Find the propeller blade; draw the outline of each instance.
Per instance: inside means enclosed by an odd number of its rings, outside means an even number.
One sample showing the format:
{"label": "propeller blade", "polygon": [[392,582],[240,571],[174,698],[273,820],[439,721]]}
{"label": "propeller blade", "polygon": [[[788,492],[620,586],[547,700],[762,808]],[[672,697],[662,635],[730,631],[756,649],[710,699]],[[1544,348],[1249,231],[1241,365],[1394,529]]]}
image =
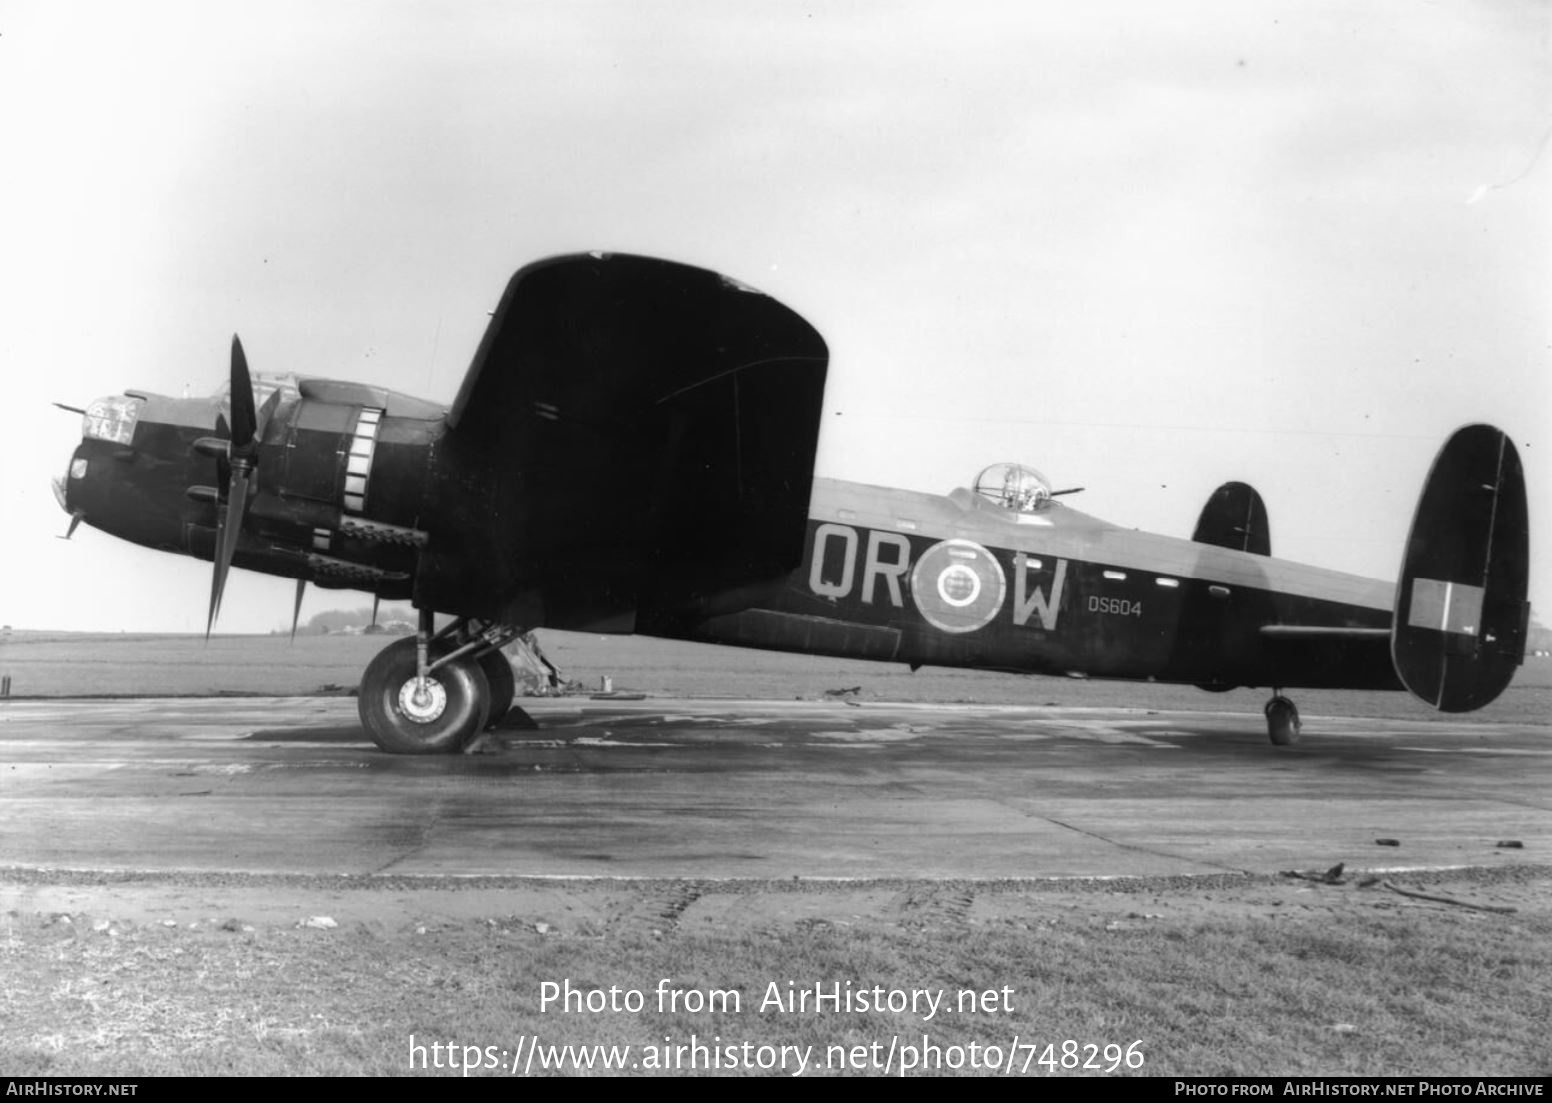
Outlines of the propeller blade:
{"label": "propeller blade", "polygon": [[374,627],[378,624],[378,619],[380,600],[380,595],[374,593],[373,598],[373,606],[371,624]]}
{"label": "propeller blade", "polygon": [[291,641],[293,644],[296,635],[306,582],[305,578],[298,578],[296,584],[293,617],[291,632]]}
{"label": "propeller blade", "polygon": [[[230,427],[222,415],[217,416],[217,438],[200,438],[194,450],[216,458],[221,483],[225,490],[225,507],[219,515],[213,561],[212,585],[206,635],[207,641],[219,612],[225,584],[240,537],[259,454],[259,444],[263,430],[279,403],[281,394],[277,388],[267,397],[261,410],[256,410],[251,376],[239,337],[234,334],[231,351],[230,390]],[[294,638],[301,603],[303,583],[299,582],[294,611],[292,634]],[[228,442],[223,449],[222,435]]]}
{"label": "propeller blade", "polygon": [[218,413],[216,423],[217,439],[225,438],[222,442],[224,446],[219,452],[214,453],[217,465],[218,484],[223,494],[229,485],[231,476],[230,458],[231,454],[231,432],[224,415]]}
{"label": "propeller blade", "polygon": [[257,426],[252,385],[247,363],[239,338],[234,334],[231,355],[231,374],[230,389],[232,442],[234,452],[245,452],[253,445]]}
{"label": "propeller blade", "polygon": [[218,523],[210,604],[207,622],[207,642],[219,611],[226,578],[235,552],[247,503],[249,484],[249,465],[239,463],[233,465],[232,475],[226,507],[221,513]]}

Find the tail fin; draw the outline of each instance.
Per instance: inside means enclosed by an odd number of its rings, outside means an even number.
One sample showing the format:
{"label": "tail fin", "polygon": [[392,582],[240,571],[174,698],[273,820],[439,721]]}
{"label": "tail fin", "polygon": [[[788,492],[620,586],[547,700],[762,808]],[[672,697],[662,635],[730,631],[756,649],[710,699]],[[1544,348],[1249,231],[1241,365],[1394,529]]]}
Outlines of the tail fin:
{"label": "tail fin", "polygon": [[1266,556],[1270,555],[1269,519],[1263,500],[1257,491],[1246,483],[1228,482],[1217,488],[1202,509],[1192,541]]}
{"label": "tail fin", "polygon": [[1499,428],[1478,424],[1457,430],[1438,453],[1418,502],[1397,585],[1391,651],[1397,675],[1414,695],[1444,712],[1465,712],[1487,705],[1505,689],[1523,658],[1529,611],[1526,601],[1529,564],[1528,513],[1523,469],[1513,442]]}

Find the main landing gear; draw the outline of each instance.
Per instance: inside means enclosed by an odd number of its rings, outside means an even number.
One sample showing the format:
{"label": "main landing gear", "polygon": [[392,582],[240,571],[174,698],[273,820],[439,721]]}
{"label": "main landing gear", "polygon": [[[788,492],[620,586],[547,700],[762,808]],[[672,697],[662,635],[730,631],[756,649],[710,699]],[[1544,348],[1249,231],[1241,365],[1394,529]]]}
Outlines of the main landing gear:
{"label": "main landing gear", "polygon": [[1298,711],[1293,701],[1281,694],[1280,690],[1274,688],[1274,695],[1266,704],[1264,709],[1267,720],[1269,738],[1274,745],[1281,746],[1291,745],[1296,741],[1301,729],[1301,723]]}
{"label": "main landing gear", "polygon": [[417,636],[395,641],[378,654],[364,672],[358,700],[360,719],[375,742],[387,752],[406,754],[454,753],[509,712],[515,695],[515,681],[511,666],[501,649],[523,633],[520,627],[461,618],[436,633],[433,613],[422,609]]}

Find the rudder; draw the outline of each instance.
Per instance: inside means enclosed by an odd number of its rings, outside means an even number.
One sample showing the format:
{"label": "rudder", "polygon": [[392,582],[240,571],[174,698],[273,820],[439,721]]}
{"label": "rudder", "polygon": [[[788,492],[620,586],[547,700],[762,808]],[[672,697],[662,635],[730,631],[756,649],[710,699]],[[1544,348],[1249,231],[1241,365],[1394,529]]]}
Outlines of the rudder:
{"label": "rudder", "polygon": [[1495,426],[1477,424],[1457,430],[1438,453],[1418,501],[1397,584],[1391,651],[1397,675],[1414,695],[1444,712],[1466,712],[1489,704],[1507,687],[1523,658],[1529,611],[1527,603],[1529,556],[1528,512],[1523,468],[1512,440]]}

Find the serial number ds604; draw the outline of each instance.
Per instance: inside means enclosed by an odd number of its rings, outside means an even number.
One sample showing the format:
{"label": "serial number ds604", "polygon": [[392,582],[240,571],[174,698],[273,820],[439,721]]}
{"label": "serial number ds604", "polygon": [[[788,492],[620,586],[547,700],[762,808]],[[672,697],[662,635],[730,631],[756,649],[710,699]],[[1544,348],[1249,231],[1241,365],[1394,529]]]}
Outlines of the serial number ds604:
{"label": "serial number ds604", "polygon": [[1127,599],[1098,596],[1090,596],[1087,601],[1088,612],[1125,616],[1141,616],[1143,612],[1143,602]]}

